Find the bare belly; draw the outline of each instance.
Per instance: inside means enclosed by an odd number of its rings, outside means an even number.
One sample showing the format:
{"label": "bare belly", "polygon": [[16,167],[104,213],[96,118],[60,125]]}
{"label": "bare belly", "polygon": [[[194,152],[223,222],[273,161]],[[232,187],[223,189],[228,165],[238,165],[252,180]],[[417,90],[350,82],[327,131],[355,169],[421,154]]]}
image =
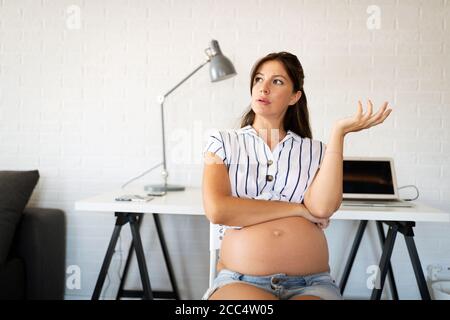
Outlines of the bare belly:
{"label": "bare belly", "polygon": [[306,275],[329,271],[328,258],[328,246],[323,230],[305,218],[299,217],[289,217],[270,221],[240,229],[228,229],[223,239],[220,254],[220,260],[217,267],[218,270],[225,268],[248,275],[267,275],[277,273],[285,273],[289,275]]}

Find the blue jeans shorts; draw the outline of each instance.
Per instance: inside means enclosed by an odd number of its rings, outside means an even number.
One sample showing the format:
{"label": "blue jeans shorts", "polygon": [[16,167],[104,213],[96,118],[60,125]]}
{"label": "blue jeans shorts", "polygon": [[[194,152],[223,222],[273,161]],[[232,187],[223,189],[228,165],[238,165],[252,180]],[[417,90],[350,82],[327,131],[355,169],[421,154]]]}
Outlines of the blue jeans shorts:
{"label": "blue jeans shorts", "polygon": [[272,294],[282,300],[287,300],[295,296],[316,296],[325,300],[343,300],[342,296],[339,289],[335,283],[329,272],[322,273],[305,276],[288,276],[282,273],[264,276],[252,276],[246,275],[226,269],[222,269],[214,280],[212,287],[208,289],[201,300],[208,300],[211,295],[218,289],[228,284],[235,283],[243,283],[252,285],[262,289]]}

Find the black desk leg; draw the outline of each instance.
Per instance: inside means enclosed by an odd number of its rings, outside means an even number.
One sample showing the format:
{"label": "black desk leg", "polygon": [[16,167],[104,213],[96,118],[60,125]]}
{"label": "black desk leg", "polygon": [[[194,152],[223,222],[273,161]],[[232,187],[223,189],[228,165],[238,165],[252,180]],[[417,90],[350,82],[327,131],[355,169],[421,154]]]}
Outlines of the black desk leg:
{"label": "black desk leg", "polygon": [[169,276],[173,291],[175,300],[179,300],[180,298],[178,288],[176,283],[176,279],[174,274],[170,258],[166,244],[165,239],[158,214],[153,214],[155,225],[159,239],[166,264],[168,271]]}
{"label": "black desk leg", "polygon": [[144,293],[143,295],[143,299],[149,299],[153,300],[153,296],[151,288],[146,262],[140,235],[137,224],[136,218],[136,214],[130,214],[129,219],[130,227],[133,239],[133,244],[135,248],[142,284]]}
{"label": "black desk leg", "polygon": [[[388,274],[391,291],[393,300],[399,300],[398,293],[395,282],[392,266],[391,262],[389,260],[388,269]],[[384,227],[383,229],[383,223],[380,221],[376,221],[377,228],[379,237],[380,239],[381,245],[383,248],[386,240],[385,237]]]}
{"label": "black desk leg", "polygon": [[343,294],[351,270],[357,253],[359,247],[368,221],[366,220],[361,220],[354,240],[344,271],[340,285],[340,293]]}
{"label": "black desk leg", "polygon": [[146,263],[141,240],[138,228],[138,223],[136,216],[141,217],[143,214],[117,212],[115,214],[117,218],[115,226],[101,269],[94,291],[92,298],[92,300],[98,300],[100,296],[102,289],[104,283],[119,236],[123,225],[129,222],[132,235],[133,241],[132,245],[135,249],[143,287],[144,290],[143,299],[153,299]]}
{"label": "black desk leg", "polygon": [[405,241],[407,246],[411,261],[415,274],[416,280],[421,294],[422,300],[431,300],[427,285],[421,265],[413,237],[414,236],[405,236]]}
{"label": "black desk leg", "polygon": [[103,285],[109,268],[116,244],[122,228],[123,224],[127,223],[129,221],[125,215],[116,215],[117,217],[114,229],[109,244],[103,263],[101,269],[94,291],[92,298],[92,300],[98,300],[100,296]]}
{"label": "black desk leg", "polygon": [[[380,270],[377,279],[376,283],[371,296],[371,300],[380,300],[381,296],[391,257],[394,246],[395,240],[398,230],[398,225],[390,225],[386,240],[384,246],[382,255],[379,266]],[[379,288],[376,287],[379,283]]]}
{"label": "black desk leg", "polygon": [[[123,297],[125,292],[124,287],[125,284],[127,279],[128,272],[132,257],[132,254],[134,250],[134,243],[132,240],[127,254],[126,262],[124,268],[123,275],[120,282],[119,290],[117,291],[116,300],[120,300],[121,297]],[[137,227],[139,231],[142,223],[143,215],[143,214],[138,212],[137,217]]]}
{"label": "black desk leg", "polygon": [[[155,291],[151,290],[151,294],[153,295],[153,298],[174,299],[179,299],[179,294],[171,263],[162,229],[159,218],[158,214],[153,214],[155,222],[156,230],[159,240],[161,244],[162,250],[169,275],[173,291]],[[140,298],[144,295],[142,290],[125,290],[124,287],[127,277],[132,257],[133,250],[135,250],[134,239],[130,245],[127,256],[122,278],[121,279],[119,289],[116,296],[116,301],[123,297]],[[138,232],[141,226],[143,219],[143,213],[135,213],[136,221],[136,225]]]}

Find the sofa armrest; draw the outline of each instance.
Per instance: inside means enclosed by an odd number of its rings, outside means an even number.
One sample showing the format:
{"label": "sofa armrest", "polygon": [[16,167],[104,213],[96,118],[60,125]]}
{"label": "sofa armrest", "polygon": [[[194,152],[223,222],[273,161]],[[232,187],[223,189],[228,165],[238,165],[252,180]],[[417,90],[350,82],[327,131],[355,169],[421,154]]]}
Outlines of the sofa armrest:
{"label": "sofa armrest", "polygon": [[25,264],[26,280],[26,295],[27,299],[47,299],[58,300],[64,298],[65,282],[66,221],[64,212],[58,209],[32,208],[26,208],[23,213],[21,220],[16,232],[15,254],[24,260]]}

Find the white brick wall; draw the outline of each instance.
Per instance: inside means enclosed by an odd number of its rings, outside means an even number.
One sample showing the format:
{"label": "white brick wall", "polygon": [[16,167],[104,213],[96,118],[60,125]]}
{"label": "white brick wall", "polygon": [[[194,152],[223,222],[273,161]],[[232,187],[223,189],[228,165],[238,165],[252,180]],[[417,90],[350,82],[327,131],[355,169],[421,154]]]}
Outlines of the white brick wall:
{"label": "white brick wall", "polygon": [[[113,227],[113,217],[103,214],[86,214],[74,211],[74,201],[118,187],[125,181],[161,161],[159,110],[156,97],[170,88],[204,60],[203,52],[212,37],[218,39],[224,52],[235,64],[239,75],[228,81],[210,84],[206,67],[169,97],[166,104],[168,131],[167,141],[175,143],[168,152],[171,182],[201,186],[201,152],[204,142],[202,133],[213,127],[222,128],[235,126],[249,102],[248,76],[252,65],[258,58],[272,51],[288,50],[298,55],[306,72],[305,86],[315,138],[327,142],[333,120],[353,114],[358,99],[372,98],[377,106],[387,99],[395,111],[382,127],[347,136],[345,154],[395,157],[400,185],[416,184],[421,193],[420,201],[450,211],[450,58],[450,0],[321,1],[313,0],[272,1],[262,0],[241,1],[121,0],[57,0],[0,0],[0,169],[40,169],[41,179],[30,204],[64,209],[68,216],[67,265],[80,265],[82,272],[82,290],[67,290],[67,299],[89,298]],[[208,279],[208,224],[205,218],[164,217],[163,222],[183,298],[200,298],[206,288]],[[416,240],[424,268],[431,263],[449,263],[450,225],[418,224]],[[365,287],[368,266],[377,262],[378,239],[374,228],[368,229],[345,293],[350,297],[369,297],[370,291]],[[326,232],[330,244],[331,266],[333,275],[340,278],[351,243],[344,241],[346,234],[356,232],[356,222],[335,221]],[[161,255],[150,234],[154,227],[151,219],[145,219],[143,228],[145,248],[150,260],[152,283],[155,288],[169,288],[168,280],[161,262]],[[411,271],[396,273],[400,297],[415,299],[420,297]],[[397,244],[393,258],[395,270],[410,270],[405,244]],[[366,10],[371,4],[380,7],[381,28],[369,30],[366,23],[369,16]],[[119,252],[114,258],[106,298],[114,296],[118,283],[117,273],[120,263]],[[127,287],[140,287],[135,266],[131,271]],[[155,171],[141,180],[139,184],[159,182],[159,172]],[[80,7],[79,29],[77,25],[72,5]],[[171,150],[181,150],[186,161],[173,157]],[[122,235],[122,250],[126,250],[130,237]],[[187,148],[179,143],[181,133]]]}

